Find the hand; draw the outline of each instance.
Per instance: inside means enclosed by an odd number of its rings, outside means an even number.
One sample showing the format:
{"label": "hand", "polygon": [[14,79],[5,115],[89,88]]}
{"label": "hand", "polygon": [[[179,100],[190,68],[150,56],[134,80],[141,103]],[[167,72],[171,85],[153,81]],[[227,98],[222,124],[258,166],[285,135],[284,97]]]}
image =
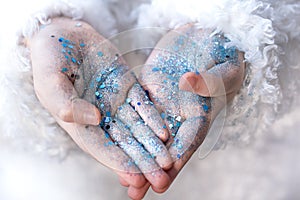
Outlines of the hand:
{"label": "hand", "polygon": [[[116,49],[90,26],[85,23],[64,18],[53,19],[52,23],[41,30],[32,38],[28,40],[28,46],[30,47],[35,91],[41,103],[45,106],[58,122],[70,135],[80,147],[99,161],[114,169],[120,177],[121,184],[130,186],[129,195],[134,196],[134,189],[148,186],[146,179],[158,190],[164,189],[169,183],[169,177],[162,169],[169,169],[171,160],[166,148],[162,142],[168,138],[168,131],[163,127],[164,123],[159,114],[151,104],[146,104],[145,100],[146,94],[136,82],[135,77],[130,73],[123,59],[118,55]],[[100,121],[100,114],[105,116],[102,120],[102,129],[98,126],[86,126],[87,124],[98,125]],[[137,106],[138,115],[133,108],[133,106]],[[143,136],[141,130],[146,131],[147,135]],[[126,99],[130,97],[130,101],[126,103]],[[126,127],[130,128],[134,135],[129,131]],[[134,127],[139,122],[139,128]],[[131,116],[129,120],[124,116]],[[144,175],[141,174],[140,169]]]}
{"label": "hand", "polygon": [[[224,47],[229,40],[219,33],[212,34],[213,30],[200,30],[192,25],[186,25],[165,35],[151,54],[142,70],[139,80],[143,87],[149,91],[151,98],[164,117],[168,128],[172,136],[169,142],[169,150],[173,159],[174,163],[173,167],[167,172],[173,181],[177,175],[203,141],[209,129],[210,125],[218,113],[234,96],[240,88],[243,81],[245,64],[243,54],[234,47]],[[145,193],[148,188],[142,188],[137,192]]]}

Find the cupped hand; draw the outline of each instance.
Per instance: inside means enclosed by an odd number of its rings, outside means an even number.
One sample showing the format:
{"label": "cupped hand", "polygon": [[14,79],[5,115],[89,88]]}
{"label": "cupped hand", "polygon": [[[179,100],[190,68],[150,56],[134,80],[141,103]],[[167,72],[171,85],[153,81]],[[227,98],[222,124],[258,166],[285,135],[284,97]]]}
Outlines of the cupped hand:
{"label": "cupped hand", "polygon": [[129,195],[133,198],[141,198],[140,194],[134,192],[141,188],[146,188],[150,184],[159,191],[168,186],[170,181],[168,174],[163,171],[171,167],[171,158],[162,141],[166,141],[169,136],[163,120],[142,88],[136,81],[135,77],[129,70],[125,62],[110,42],[105,39],[86,23],[65,18],[54,18],[50,24],[42,28],[38,33],[28,40],[28,45],[31,51],[31,57],[33,72],[34,87],[38,98],[43,105],[81,148],[102,163],[116,171],[120,178],[120,183],[125,186],[129,186]]}
{"label": "cupped hand", "polygon": [[[236,47],[230,45],[230,40],[221,33],[217,33],[210,29],[200,29],[190,24],[171,31],[162,38],[151,54],[141,72],[139,79],[142,86],[149,91],[150,97],[153,101],[163,117],[171,136],[168,142],[169,150],[174,162],[173,167],[167,171],[173,181],[183,167],[203,141],[209,129],[211,124],[220,110],[231,100],[241,87],[244,76],[245,65],[242,51],[238,51]],[[146,192],[148,188],[142,188],[134,192],[141,193]],[[163,193],[166,189],[156,191]]]}

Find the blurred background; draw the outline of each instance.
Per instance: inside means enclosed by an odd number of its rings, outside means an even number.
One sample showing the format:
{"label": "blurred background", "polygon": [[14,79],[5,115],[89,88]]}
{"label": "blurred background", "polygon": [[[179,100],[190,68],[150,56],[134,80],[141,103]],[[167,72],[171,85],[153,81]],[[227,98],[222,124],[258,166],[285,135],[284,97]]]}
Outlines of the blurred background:
{"label": "blurred background", "polygon": [[[0,8],[0,23],[1,27],[0,36],[0,113],[0,200],[104,200],[128,199],[126,189],[119,185],[117,177],[111,171],[82,152],[65,134],[55,123],[48,114],[38,103],[33,92],[30,70],[23,68],[18,68],[20,62],[16,60],[15,44],[17,32],[31,12],[38,8],[44,1],[30,0],[26,1],[16,0],[9,0]],[[206,158],[201,158],[197,151],[167,192],[159,195],[149,191],[144,199],[151,200],[165,199],[210,200],[263,200],[267,199],[282,200],[295,200],[300,199],[300,139],[299,135],[300,125],[300,103],[298,85],[291,88],[293,98],[286,110],[277,116],[275,121],[265,130],[254,130],[260,133],[255,135],[255,140],[242,145],[229,145],[216,151],[211,152]],[[96,1],[89,0],[81,4],[93,12],[102,6],[113,12],[114,8],[109,6],[117,5],[118,1],[103,1],[100,6]],[[300,51],[291,51],[284,54],[296,63],[293,68],[297,70],[300,66],[295,60],[299,60]],[[123,2],[119,6],[128,11],[141,2],[133,1]],[[143,61],[144,57],[137,60],[135,54],[126,57],[132,65],[136,65]],[[109,32],[119,32],[107,24],[106,28],[97,28]],[[287,84],[290,80],[288,75],[280,80]],[[129,21],[121,23],[122,29],[133,22]],[[116,23],[112,18],[105,23]],[[293,43],[292,46],[300,47],[300,43]]]}

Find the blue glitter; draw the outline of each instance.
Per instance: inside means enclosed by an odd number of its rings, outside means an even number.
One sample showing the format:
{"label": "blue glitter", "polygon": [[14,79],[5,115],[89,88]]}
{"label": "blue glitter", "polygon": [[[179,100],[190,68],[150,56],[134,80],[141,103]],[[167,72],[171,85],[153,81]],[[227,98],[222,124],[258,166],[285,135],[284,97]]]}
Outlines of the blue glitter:
{"label": "blue glitter", "polygon": [[90,81],[90,87],[89,85],[90,89],[93,89],[95,84],[93,80],[91,83]]}
{"label": "blue glitter", "polygon": [[165,119],[165,115],[166,117],[165,113],[161,113],[161,118],[164,119]]}
{"label": "blue glitter", "polygon": [[111,121],[111,117],[104,117],[104,121],[105,123],[109,123]]}
{"label": "blue glitter", "polygon": [[78,61],[76,59],[72,57],[71,60],[74,64],[75,63]]}
{"label": "blue glitter", "polygon": [[200,72],[198,71],[195,72],[196,75],[200,75]]}
{"label": "blue glitter", "polygon": [[106,87],[105,83],[102,83],[99,88],[102,89],[104,89]]}
{"label": "blue glitter", "polygon": [[163,125],[163,129],[166,129],[167,128],[166,125]]}
{"label": "blue glitter", "polygon": [[110,140],[107,144],[111,146],[115,144],[111,141]]}
{"label": "blue glitter", "polygon": [[107,110],[106,115],[107,117],[111,117],[111,113],[108,111]]}
{"label": "blue glitter", "polygon": [[114,87],[117,88],[120,86],[118,84],[114,84]]}
{"label": "blue glitter", "polygon": [[104,108],[105,105],[102,103],[100,104],[100,108]]}
{"label": "blue glitter", "polygon": [[60,42],[63,42],[64,40],[65,39],[61,37],[57,40]]}
{"label": "blue glitter", "polygon": [[126,101],[126,103],[129,103],[133,100],[131,98],[127,98]]}
{"label": "blue glitter", "polygon": [[122,110],[122,106],[119,106],[118,109],[120,112]]}
{"label": "blue glitter", "polygon": [[65,47],[69,46],[65,43],[62,43],[63,48],[64,47]]}
{"label": "blue glitter", "polygon": [[160,71],[160,68],[156,67],[154,67],[153,69],[152,67],[152,72],[156,72]]}
{"label": "blue glitter", "polygon": [[184,36],[179,36],[178,41],[177,39],[177,44],[182,45],[184,44]]}
{"label": "blue glitter", "polygon": [[102,57],[104,55],[103,52],[100,51],[96,54],[100,57]]}
{"label": "blue glitter", "polygon": [[61,72],[67,72],[68,70],[68,68],[62,68]]}
{"label": "blue glitter", "polygon": [[96,80],[98,82],[102,81],[101,80],[101,77],[97,77]]}
{"label": "blue glitter", "polygon": [[75,47],[72,45],[68,45],[69,48],[72,49]]}
{"label": "blue glitter", "polygon": [[84,43],[80,43],[80,47],[85,47],[86,45]]}
{"label": "blue glitter", "polygon": [[69,50],[68,49],[68,54],[71,55],[73,53]]}
{"label": "blue glitter", "polygon": [[204,104],[203,106],[202,104],[203,109],[206,113],[210,110],[209,109],[208,105]]}
{"label": "blue glitter", "polygon": [[174,70],[170,69],[168,73],[170,74],[168,75],[172,75],[176,72]]}
{"label": "blue glitter", "polygon": [[110,136],[106,131],[105,134],[105,138],[110,138]]}
{"label": "blue glitter", "polygon": [[69,56],[65,55],[65,57],[68,61],[69,57]]}
{"label": "blue glitter", "polygon": [[95,94],[98,98],[100,95],[101,94],[97,91],[96,90]]}
{"label": "blue glitter", "polygon": [[71,42],[68,40],[63,41],[68,44]]}
{"label": "blue glitter", "polygon": [[174,77],[170,75],[168,75],[167,78],[174,81],[176,81],[178,80]]}
{"label": "blue glitter", "polygon": [[174,86],[177,84],[174,82],[171,83],[173,87]]}
{"label": "blue glitter", "polygon": [[177,154],[177,158],[180,159],[181,157],[181,155],[179,154]]}
{"label": "blue glitter", "polygon": [[137,102],[137,105],[140,106],[141,104],[141,102]]}
{"label": "blue glitter", "polygon": [[61,53],[66,53],[66,50],[64,49],[60,50],[63,52]]}

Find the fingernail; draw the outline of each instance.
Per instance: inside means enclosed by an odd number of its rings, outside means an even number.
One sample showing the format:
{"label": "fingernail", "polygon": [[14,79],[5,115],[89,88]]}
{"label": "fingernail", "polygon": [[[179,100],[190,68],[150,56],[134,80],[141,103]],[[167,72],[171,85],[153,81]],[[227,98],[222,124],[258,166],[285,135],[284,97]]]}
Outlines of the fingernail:
{"label": "fingernail", "polygon": [[190,91],[192,92],[197,80],[193,77],[182,77],[179,82],[179,89],[182,90],[186,91]]}
{"label": "fingernail", "polygon": [[84,113],[83,114],[83,120],[85,124],[97,125],[99,124],[99,120],[96,114],[96,112],[86,112]]}

